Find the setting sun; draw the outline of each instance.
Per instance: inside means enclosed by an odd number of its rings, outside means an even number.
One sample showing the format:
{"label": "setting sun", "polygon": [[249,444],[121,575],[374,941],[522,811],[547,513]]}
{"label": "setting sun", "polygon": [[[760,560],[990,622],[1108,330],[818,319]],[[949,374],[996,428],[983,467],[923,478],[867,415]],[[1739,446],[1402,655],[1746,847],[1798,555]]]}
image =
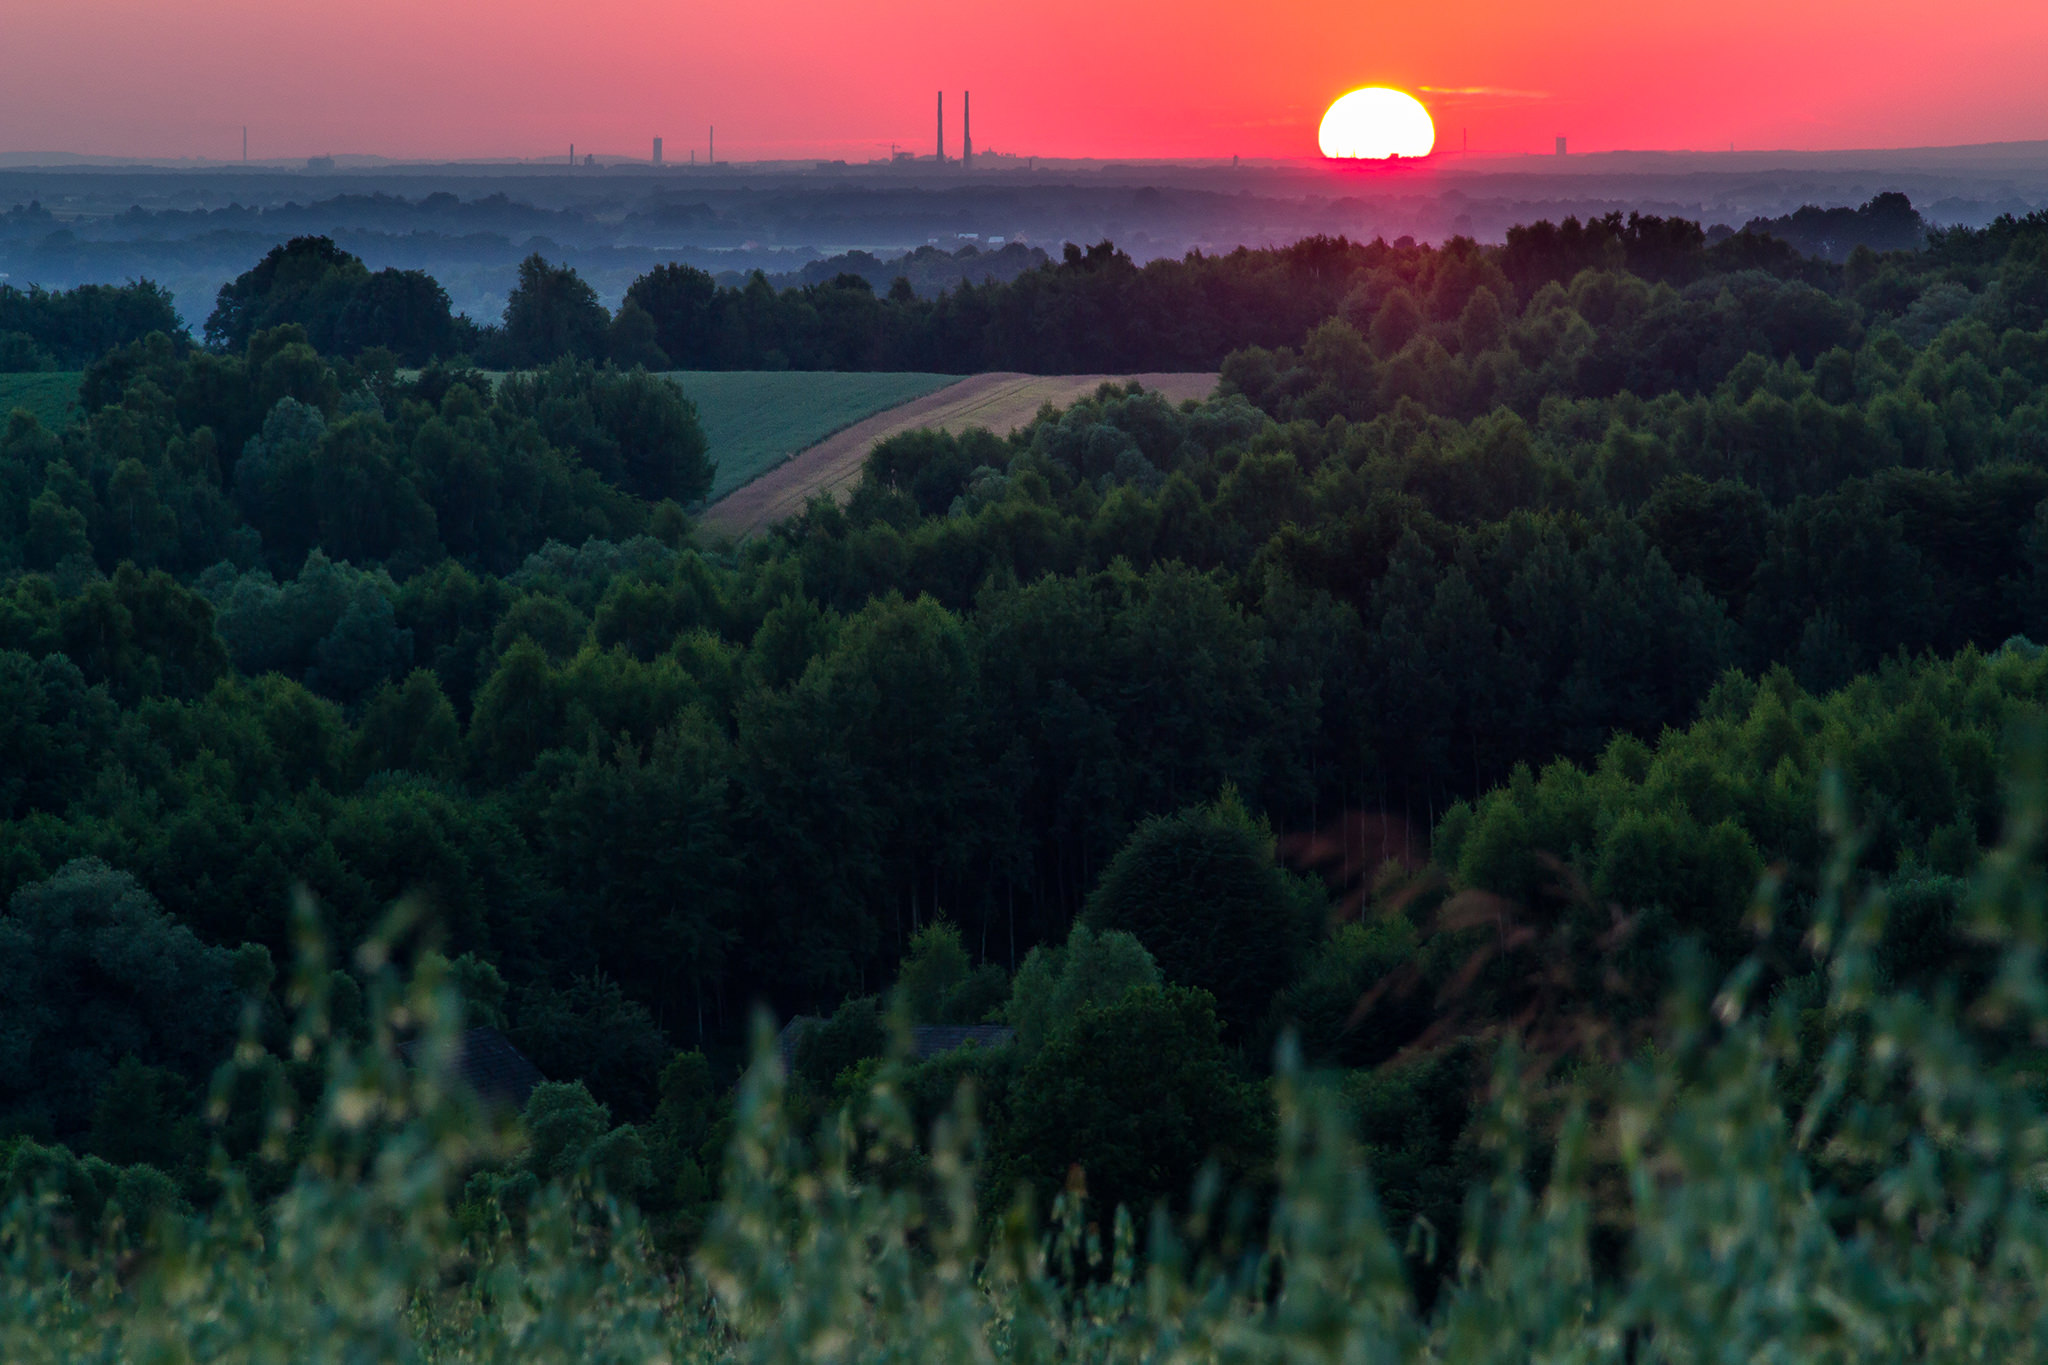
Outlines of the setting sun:
{"label": "setting sun", "polygon": [[1424,105],[1404,91],[1383,87],[1366,87],[1343,95],[1330,106],[1320,125],[1318,140],[1322,155],[1335,159],[1419,158],[1430,154],[1435,140],[1434,124]]}

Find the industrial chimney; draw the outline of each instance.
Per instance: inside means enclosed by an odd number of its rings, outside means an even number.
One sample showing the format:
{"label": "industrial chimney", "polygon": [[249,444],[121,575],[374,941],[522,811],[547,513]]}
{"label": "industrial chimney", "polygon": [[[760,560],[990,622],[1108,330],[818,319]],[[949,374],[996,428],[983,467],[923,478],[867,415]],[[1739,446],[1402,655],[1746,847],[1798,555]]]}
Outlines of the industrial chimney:
{"label": "industrial chimney", "polygon": [[962,135],[963,133],[961,162],[963,170],[970,169],[973,153],[973,146],[971,136],[971,92],[963,92]]}
{"label": "industrial chimney", "polygon": [[936,161],[943,163],[946,158],[944,150],[944,134],[943,91],[937,93],[937,124]]}
{"label": "industrial chimney", "polygon": [[659,136],[654,136],[652,144],[652,164],[659,167],[663,161],[663,139]]}

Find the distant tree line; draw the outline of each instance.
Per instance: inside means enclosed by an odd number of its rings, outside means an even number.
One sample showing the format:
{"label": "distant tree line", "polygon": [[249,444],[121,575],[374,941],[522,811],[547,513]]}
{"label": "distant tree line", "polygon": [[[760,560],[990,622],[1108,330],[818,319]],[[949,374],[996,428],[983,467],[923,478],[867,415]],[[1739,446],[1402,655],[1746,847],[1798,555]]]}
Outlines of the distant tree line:
{"label": "distant tree line", "polygon": [[[1018,272],[1029,248],[1007,247],[996,256],[1020,258],[985,283],[957,278],[958,257],[933,250],[897,262],[908,273],[883,286],[881,261],[856,255],[818,265],[784,289],[758,274],[735,286],[681,263],[659,267],[634,282],[614,315],[572,268],[533,256],[523,262],[502,319],[480,324],[453,314],[444,291],[422,271],[370,270],[325,237],[296,237],[224,287],[203,332],[210,347],[236,352],[259,330],[297,322],[321,353],[350,358],[370,349],[388,350],[407,366],[458,359],[494,370],[525,368],[564,358],[647,368],[1085,372],[1213,369],[1234,349],[1292,344],[1318,323],[1341,315],[1364,334],[1394,288],[1412,286],[1425,258],[1430,288],[1442,277],[1444,293],[1413,302],[1438,314],[1484,283],[1509,315],[1522,311],[1546,283],[1567,284],[1583,270],[1615,270],[1684,291],[1721,279],[1752,293],[1758,276],[1835,295],[1882,275],[1887,261],[1914,258],[1952,262],[2019,227],[2017,220],[1929,234],[1904,195],[1884,194],[1858,209],[1808,210],[1710,241],[1697,223],[1637,214],[1514,227],[1498,249],[1455,238],[1438,251],[1317,237],[1285,248],[1156,261],[1140,268],[1107,241]],[[0,327],[0,363],[22,368],[81,363],[103,347],[176,326],[160,289],[132,287],[160,300],[160,317],[129,308],[112,332],[34,319]],[[45,295],[42,309],[106,310],[79,295]],[[952,287],[932,291],[942,265]],[[1688,340],[1669,334],[1666,348],[1678,351]],[[1661,380],[1631,384],[1652,393]]]}
{"label": "distant tree line", "polygon": [[[1014,241],[998,247],[987,247],[970,242],[950,251],[936,245],[923,245],[894,258],[879,257],[871,252],[858,249],[810,262],[800,269],[767,277],[777,290],[828,283],[843,274],[859,275],[878,291],[887,291],[900,277],[921,297],[932,297],[967,282],[1008,282],[1025,272],[1046,265],[1050,259],[1042,247]],[[733,272],[721,272],[720,283],[730,283]]]}
{"label": "distant tree line", "polygon": [[1062,258],[1003,280],[962,283],[933,297],[903,278],[885,288],[860,261],[837,274],[778,290],[759,274],[740,285],[721,285],[705,272],[681,264],[660,267],[631,284],[615,317],[567,267],[528,259],[501,324],[474,333],[473,356],[485,368],[513,368],[561,357],[672,368],[1079,372],[1211,369],[1234,349],[1292,343],[1319,322],[1342,315],[1364,333],[1387,295],[1427,266],[1430,287],[1443,278],[1444,295],[1415,302],[1438,311],[1487,282],[1508,314],[1520,312],[1547,283],[1568,284],[1584,270],[1616,270],[1682,291],[1723,279],[1742,291],[1759,276],[1833,295],[1858,288],[1925,244],[1932,262],[1958,261],[1978,238],[2007,231],[2003,220],[1980,234],[1964,229],[1927,234],[1905,196],[1888,193],[1855,210],[1811,210],[1712,241],[1695,222],[1635,214],[1516,227],[1498,249],[1455,238],[1441,250],[1313,238],[1285,248],[1156,261],[1140,268],[1110,243],[1067,247]]}

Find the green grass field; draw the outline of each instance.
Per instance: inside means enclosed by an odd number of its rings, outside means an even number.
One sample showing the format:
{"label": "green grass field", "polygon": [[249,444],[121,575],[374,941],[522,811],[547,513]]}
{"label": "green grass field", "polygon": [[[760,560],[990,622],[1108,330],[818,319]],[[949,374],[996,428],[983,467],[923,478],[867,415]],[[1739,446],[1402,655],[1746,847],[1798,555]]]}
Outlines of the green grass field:
{"label": "green grass field", "polygon": [[73,414],[82,376],[80,372],[50,372],[46,373],[0,373],[0,423],[16,408],[25,408],[34,414],[46,428],[58,430],[68,424]]}
{"label": "green grass field", "polygon": [[676,372],[668,374],[696,404],[718,470],[710,496],[713,501],[748,483],[800,451],[857,422],[955,383],[961,376],[914,373],[760,372]]}

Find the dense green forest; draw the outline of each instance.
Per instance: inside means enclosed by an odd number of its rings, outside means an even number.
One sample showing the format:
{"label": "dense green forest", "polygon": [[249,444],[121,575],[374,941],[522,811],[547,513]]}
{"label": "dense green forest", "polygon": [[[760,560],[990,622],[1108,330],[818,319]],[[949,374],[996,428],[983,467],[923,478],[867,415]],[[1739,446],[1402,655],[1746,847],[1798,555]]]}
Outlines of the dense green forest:
{"label": "dense green forest", "polygon": [[[1751,233],[1708,248],[1696,225],[1638,218],[1518,229],[1504,249],[1321,242],[1137,272],[1105,248],[1049,269],[1035,288],[1127,301],[1209,281],[1235,303],[1189,314],[1189,357],[1236,327],[1215,399],[1181,407],[1114,385],[1009,437],[911,433],[876,448],[856,489],[739,545],[711,543],[687,515],[713,476],[690,405],[644,370],[560,357],[494,386],[458,365],[402,374],[390,347],[345,348],[259,289],[209,348],[156,332],[97,357],[68,430],[16,413],[0,436],[0,676],[9,763],[0,778],[0,1161],[14,1190],[61,1185],[78,1228],[115,1234],[108,1210],[211,1211],[220,1228],[338,1166],[317,1127],[281,1121],[392,1085],[392,953],[508,1035],[547,1075],[512,1146],[448,1158],[436,1196],[457,1240],[577,1221],[551,1182],[593,1172],[643,1220],[657,1259],[705,1246],[712,1282],[765,1294],[764,1228],[732,1225],[792,1150],[852,1141],[831,1117],[875,1085],[908,1133],[858,1158],[926,1193],[965,1183],[992,1238],[1016,1189],[1193,1217],[1195,1257],[1289,1225],[1306,1132],[1342,1114],[1390,1233],[1374,1283],[1457,1313],[1478,1292],[1456,1250],[1472,1190],[1504,1189],[1500,1075],[1561,1058],[1603,1115],[1640,1105],[1805,1105],[1902,1013],[2021,985],[1991,939],[2023,932],[2028,818],[2011,796],[2048,698],[2048,408],[2048,221],[2007,222],[1835,267]],[[1650,1200],[1575,1162],[1566,1093],[1547,1071],[1517,1120],[1543,1168],[1586,1181],[1583,1286],[1650,1272],[1620,1251]],[[1851,1206],[1893,1179],[1852,1127],[1900,1101],[1881,1088],[1798,1177]],[[730,1090],[755,1005],[820,1019],[795,1042],[786,1091]],[[1685,1054],[1682,1002],[1730,972],[1774,1012]],[[2035,1104],[2029,1033],[1986,1016],[1949,1042]],[[1011,1041],[891,1062],[902,1026],[1005,1022]],[[972,1174],[927,1139],[966,1079],[979,1102]],[[536,263],[533,337],[553,333],[574,275]],[[1893,922],[1881,943],[1857,940],[1846,882],[1877,888]],[[1317,1071],[1320,1100],[1276,1106],[1275,1047]],[[308,1027],[371,1069],[342,1091]],[[1510,1198],[1471,1253],[1521,1237]],[[1741,1049],[1777,1049],[1782,1076],[1741,1071]],[[897,1227],[913,1261],[953,1233]],[[1658,1050],[1694,1063],[1662,1098]],[[375,950],[309,960],[318,940]]]}

